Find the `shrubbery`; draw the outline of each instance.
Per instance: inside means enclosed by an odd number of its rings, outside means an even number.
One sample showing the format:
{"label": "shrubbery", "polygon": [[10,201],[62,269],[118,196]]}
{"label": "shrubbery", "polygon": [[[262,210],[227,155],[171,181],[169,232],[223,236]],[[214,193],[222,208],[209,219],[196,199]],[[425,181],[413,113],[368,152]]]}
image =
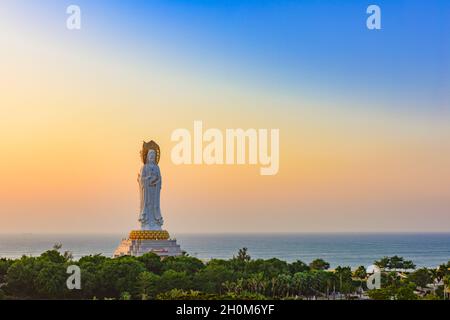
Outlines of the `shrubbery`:
{"label": "shrubbery", "polygon": [[[139,257],[128,256],[114,259],[98,255],[85,256],[78,261],[73,261],[69,253],[60,254],[59,247],[48,251],[37,257],[24,257],[14,260],[0,259],[0,299],[146,299],[303,299],[320,298],[325,299],[358,297],[365,287],[366,273],[364,267],[360,267],[353,271],[348,267],[338,267],[328,272],[329,264],[321,259],[314,260],[309,265],[301,261],[289,263],[275,258],[266,260],[260,259],[251,259],[246,249],[241,249],[236,256],[229,260],[215,259],[205,263],[194,257],[184,256],[161,259],[155,254],[149,253]],[[448,284],[450,277],[450,262],[435,270],[422,268],[401,277],[398,272],[390,271],[383,272],[382,281],[383,289],[369,291],[368,296],[373,299],[418,299],[417,289],[423,288],[432,283]],[[82,290],[68,290],[66,286],[67,274],[67,266],[77,264],[81,270]],[[411,262],[405,261],[399,257],[381,259],[380,265],[390,268],[400,266],[411,266]],[[423,294],[425,299],[438,299],[443,297],[444,287],[438,285],[434,290]]]}

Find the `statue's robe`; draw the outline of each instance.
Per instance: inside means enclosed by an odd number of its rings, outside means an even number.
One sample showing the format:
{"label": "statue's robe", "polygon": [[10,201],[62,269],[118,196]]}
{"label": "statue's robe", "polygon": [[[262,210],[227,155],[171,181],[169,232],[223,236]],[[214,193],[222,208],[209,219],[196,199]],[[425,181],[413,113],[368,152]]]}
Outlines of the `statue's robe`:
{"label": "statue's robe", "polygon": [[160,193],[162,182],[159,166],[156,164],[147,163],[142,167],[139,178],[140,192],[141,200],[139,221],[141,222],[141,230],[162,230],[163,220],[160,207]]}

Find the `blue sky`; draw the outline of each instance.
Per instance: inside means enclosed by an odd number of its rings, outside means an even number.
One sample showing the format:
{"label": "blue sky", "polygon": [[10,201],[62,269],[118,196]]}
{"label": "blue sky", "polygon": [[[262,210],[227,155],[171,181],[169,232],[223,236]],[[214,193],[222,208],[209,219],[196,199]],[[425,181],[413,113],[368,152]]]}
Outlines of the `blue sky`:
{"label": "blue sky", "polygon": [[97,2],[98,17],[105,11],[103,26],[113,32],[107,37],[119,37],[121,44],[144,48],[146,42],[156,39],[166,54],[175,56],[180,60],[211,72],[232,72],[250,81],[262,82],[269,87],[290,93],[303,85],[310,86],[314,92],[347,97],[351,95],[379,97],[383,108],[418,108],[439,111],[449,107],[450,65],[450,3],[446,1],[376,1],[382,11],[382,30],[372,32],[366,28],[366,8],[372,2],[362,1],[130,1],[111,1],[105,6]]}
{"label": "blue sky", "polygon": [[[360,0],[340,1],[157,1],[74,1],[82,8],[84,35],[92,40],[95,45],[107,48],[112,54],[120,52],[127,55],[128,59],[164,57],[181,68],[188,67],[206,78],[211,77],[245,83],[291,95],[299,92],[318,97],[328,95],[330,99],[362,103],[369,97],[376,96],[378,100],[358,107],[375,107],[410,111],[410,109],[440,114],[449,109],[450,67],[450,1],[401,0],[368,2]],[[45,5],[37,6],[35,2],[21,0],[23,10],[38,15],[57,17],[71,1],[44,1]],[[366,8],[371,4],[380,5],[382,12],[382,30],[371,31],[366,28]],[[53,31],[60,20],[56,19],[45,21]]]}

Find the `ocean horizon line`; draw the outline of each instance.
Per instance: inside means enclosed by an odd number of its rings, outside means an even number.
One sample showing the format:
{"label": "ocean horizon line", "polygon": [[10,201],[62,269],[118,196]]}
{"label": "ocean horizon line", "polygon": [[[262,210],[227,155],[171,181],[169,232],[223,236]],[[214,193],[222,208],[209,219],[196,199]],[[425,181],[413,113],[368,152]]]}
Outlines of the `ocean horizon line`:
{"label": "ocean horizon line", "polygon": [[[442,234],[446,235],[450,234],[450,231],[297,231],[299,232],[291,231],[282,232],[284,231],[273,232],[269,231],[242,231],[234,232],[230,231],[214,232],[178,232],[170,232],[170,234],[181,235],[221,235],[219,236],[228,235],[300,235],[381,235],[385,234],[390,235],[400,234],[411,235],[418,235],[422,234],[425,235]],[[88,236],[97,235],[119,235],[128,234],[130,231],[122,232],[118,231],[110,232],[98,232],[87,232],[0,232],[0,235],[38,235],[90,235]]]}

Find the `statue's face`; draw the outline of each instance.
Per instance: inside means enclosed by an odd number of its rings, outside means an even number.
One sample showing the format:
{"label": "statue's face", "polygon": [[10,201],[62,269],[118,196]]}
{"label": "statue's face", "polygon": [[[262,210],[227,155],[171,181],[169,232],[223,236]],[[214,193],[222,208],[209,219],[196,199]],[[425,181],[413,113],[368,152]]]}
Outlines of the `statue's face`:
{"label": "statue's face", "polygon": [[153,150],[149,150],[148,154],[147,155],[147,163],[155,163],[156,157],[156,152]]}

